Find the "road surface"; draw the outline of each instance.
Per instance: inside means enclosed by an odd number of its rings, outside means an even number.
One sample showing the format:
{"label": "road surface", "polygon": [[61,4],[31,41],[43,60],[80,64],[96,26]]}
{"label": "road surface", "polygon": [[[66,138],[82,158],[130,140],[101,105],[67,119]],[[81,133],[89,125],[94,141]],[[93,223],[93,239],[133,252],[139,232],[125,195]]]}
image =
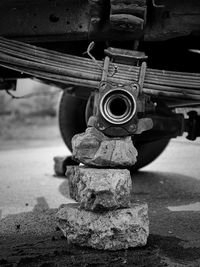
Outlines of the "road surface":
{"label": "road surface", "polygon": [[81,248],[68,244],[57,227],[54,216],[60,204],[72,202],[69,196],[67,179],[54,176],[53,167],[53,157],[57,155],[65,155],[69,153],[59,142],[57,146],[21,148],[0,151],[0,266],[38,266],[42,267],[71,266],[176,266],[200,266],[200,166],[199,162],[200,156],[200,142],[192,143],[181,139],[172,141],[164,153],[154,162],[133,176],[133,187],[132,200],[146,201],[149,206],[150,232],[147,247],[116,252],[107,252]]}

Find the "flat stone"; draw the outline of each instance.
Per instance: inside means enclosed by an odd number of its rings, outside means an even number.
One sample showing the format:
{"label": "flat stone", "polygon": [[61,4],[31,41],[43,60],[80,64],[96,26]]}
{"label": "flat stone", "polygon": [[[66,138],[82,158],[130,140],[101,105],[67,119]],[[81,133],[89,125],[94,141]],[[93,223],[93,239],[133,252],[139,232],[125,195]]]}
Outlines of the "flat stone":
{"label": "flat stone", "polygon": [[68,204],[62,206],[58,212],[56,217],[59,228],[61,229],[68,242],[82,246],[92,247],[96,249],[111,250],[116,250],[145,246],[146,244],[149,233],[149,229],[148,208],[147,204],[135,204],[130,207],[132,208],[121,209],[100,213],[96,213],[84,210],[79,208],[78,204]]}
{"label": "flat stone", "polygon": [[72,156],[63,157],[61,156],[57,156],[53,158],[54,162],[54,171],[57,176],[65,176],[66,170],[66,166],[69,165],[77,165],[80,163],[75,162],[72,157]]}
{"label": "flat stone", "polygon": [[73,156],[79,161],[84,164],[89,166],[104,167],[123,167],[130,166],[134,165],[137,160],[137,151],[132,142],[131,137],[119,138],[110,138],[106,136],[95,128],[93,127],[88,127],[84,133],[78,134],[73,137],[72,142]]}
{"label": "flat stone", "polygon": [[132,187],[132,183],[130,173],[127,169],[100,169],[83,167],[75,166],[68,166],[67,169],[66,175],[69,179],[69,189],[71,198],[78,202],[79,202],[81,208],[84,208],[85,210],[98,211],[115,209],[119,208],[130,207],[130,195]]}

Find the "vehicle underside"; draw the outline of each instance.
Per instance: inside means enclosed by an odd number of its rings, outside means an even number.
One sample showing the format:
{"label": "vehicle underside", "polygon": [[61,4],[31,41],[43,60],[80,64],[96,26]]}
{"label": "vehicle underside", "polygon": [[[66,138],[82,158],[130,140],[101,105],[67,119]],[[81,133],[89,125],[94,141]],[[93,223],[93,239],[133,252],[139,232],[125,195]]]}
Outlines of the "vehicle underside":
{"label": "vehicle underside", "polygon": [[200,2],[196,0],[187,1],[176,0],[41,0],[0,0],[0,90],[4,90],[9,93],[16,88],[15,83],[17,79],[22,78],[38,79],[42,82],[60,87],[63,91],[59,112],[59,123],[62,136],[67,146],[71,149],[71,139],[77,133],[83,132],[87,126],[93,126],[108,136],[117,137],[131,136],[134,144],[138,151],[138,161],[131,169],[136,170],[146,165],[155,159],[165,148],[170,140],[187,132],[187,138],[194,141],[200,134],[200,116],[194,111],[190,111],[187,117],[180,113],[175,112],[177,108],[197,108],[200,104],[200,75],[199,71],[200,45]]}

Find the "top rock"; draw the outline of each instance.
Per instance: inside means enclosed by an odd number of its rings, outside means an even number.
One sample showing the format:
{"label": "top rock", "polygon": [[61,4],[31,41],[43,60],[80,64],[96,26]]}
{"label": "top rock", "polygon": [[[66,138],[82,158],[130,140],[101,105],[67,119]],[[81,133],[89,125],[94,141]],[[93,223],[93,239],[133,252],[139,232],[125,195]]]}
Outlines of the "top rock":
{"label": "top rock", "polygon": [[121,138],[110,138],[106,136],[95,128],[93,127],[88,127],[84,133],[78,134],[74,136],[72,140],[72,144],[73,156],[82,163],[89,166],[102,167],[125,167],[134,165],[137,159],[137,151],[132,142],[131,137]]}

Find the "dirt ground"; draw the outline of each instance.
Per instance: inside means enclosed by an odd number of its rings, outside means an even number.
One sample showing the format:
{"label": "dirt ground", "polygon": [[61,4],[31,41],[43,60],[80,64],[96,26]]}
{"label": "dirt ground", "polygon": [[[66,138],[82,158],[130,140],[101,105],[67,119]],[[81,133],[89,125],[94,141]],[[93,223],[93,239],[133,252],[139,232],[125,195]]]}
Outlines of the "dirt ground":
{"label": "dirt ground", "polygon": [[[105,252],[87,248],[83,249],[73,245],[68,245],[65,238],[56,225],[54,217],[57,209],[47,209],[38,201],[38,210],[36,206],[31,215],[28,213],[24,213],[8,216],[7,221],[2,221],[1,230],[3,226],[6,233],[2,236],[1,234],[0,247],[0,266],[12,267],[29,266],[51,267],[62,266],[126,266],[156,266],[165,266],[159,262],[158,249],[154,244],[154,240],[150,241],[145,249],[138,249],[115,252]],[[11,116],[2,116],[0,123],[0,151],[9,150],[12,154],[12,150],[20,150],[26,148],[32,148],[52,146],[59,146],[63,144],[61,139],[56,117],[35,117],[25,118],[21,121]],[[30,235],[31,229],[23,234],[21,228],[23,228],[25,223],[27,224],[30,219],[34,221],[32,227],[38,228],[42,228],[42,233],[35,229],[34,234]],[[41,227],[41,223],[45,225],[45,230]],[[14,226],[11,236],[9,233]],[[38,225],[38,216],[39,220],[40,225]]]}
{"label": "dirt ground", "polygon": [[200,143],[188,143],[182,140],[173,141],[158,160],[133,176],[133,188],[132,201],[145,201],[149,204],[150,234],[147,245],[145,247],[114,252],[99,251],[88,248],[82,248],[69,244],[56,226],[55,215],[59,204],[66,200],[68,184],[67,179],[63,177],[55,177],[53,171],[53,162],[52,157],[63,151],[63,145],[57,125],[57,118],[48,117],[44,118],[35,117],[24,119],[20,122],[12,118],[5,117],[1,119],[0,156],[0,192],[2,192],[0,199],[2,218],[0,222],[0,266],[11,267],[29,266],[48,267],[71,266],[95,267],[108,266],[128,266],[151,267],[164,266],[181,267],[185,266],[194,267],[200,266],[200,211],[199,206],[200,192],[199,167]]}

